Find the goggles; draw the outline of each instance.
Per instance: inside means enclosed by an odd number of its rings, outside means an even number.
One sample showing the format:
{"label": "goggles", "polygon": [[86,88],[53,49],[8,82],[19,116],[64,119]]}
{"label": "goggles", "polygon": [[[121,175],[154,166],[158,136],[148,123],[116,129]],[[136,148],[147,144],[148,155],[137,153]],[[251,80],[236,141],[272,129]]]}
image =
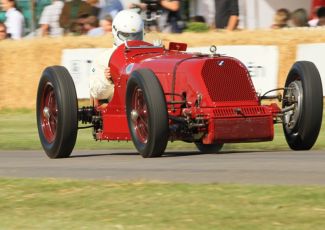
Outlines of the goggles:
{"label": "goggles", "polygon": [[126,33],[119,31],[118,33],[117,31],[117,36],[120,40],[124,41],[137,40],[143,40],[143,31],[142,31],[135,33]]}

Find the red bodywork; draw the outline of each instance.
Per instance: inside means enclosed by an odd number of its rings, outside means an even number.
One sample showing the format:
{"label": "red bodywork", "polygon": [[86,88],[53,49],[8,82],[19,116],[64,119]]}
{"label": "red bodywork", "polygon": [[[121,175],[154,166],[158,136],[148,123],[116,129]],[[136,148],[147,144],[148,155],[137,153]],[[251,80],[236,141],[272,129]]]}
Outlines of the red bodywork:
{"label": "red bodywork", "polygon": [[[247,69],[240,61],[231,57],[216,55],[206,55],[195,53],[185,53],[186,44],[172,43],[169,49],[162,47],[155,47],[148,43],[139,41],[128,42],[128,47],[122,45],[115,50],[110,60],[111,75],[115,85],[115,92],[112,100],[105,109],[101,111],[103,122],[102,130],[96,132],[96,139],[103,140],[131,140],[126,117],[125,94],[128,79],[133,70],[144,68],[151,69],[159,80],[165,94],[169,116],[182,118],[194,121],[198,126],[189,141],[201,141],[205,144],[235,142],[268,141],[272,140],[274,135],[273,123],[276,115],[280,110],[278,106],[274,104],[267,106],[261,105]],[[189,140],[183,135],[171,131],[169,140]],[[170,131],[172,129],[174,121],[170,120]]]}

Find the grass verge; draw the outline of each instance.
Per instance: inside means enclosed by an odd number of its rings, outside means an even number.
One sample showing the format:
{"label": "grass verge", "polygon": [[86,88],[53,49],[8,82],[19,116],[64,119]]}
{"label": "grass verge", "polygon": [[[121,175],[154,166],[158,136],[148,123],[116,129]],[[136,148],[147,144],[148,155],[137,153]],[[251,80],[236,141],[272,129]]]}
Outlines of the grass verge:
{"label": "grass verge", "polygon": [[[22,109],[14,110],[2,109],[0,112],[0,150],[34,150],[41,149],[41,145],[38,136],[36,122],[35,110]],[[230,144],[226,144],[222,151],[243,150],[289,150],[288,146],[285,140],[281,125],[275,125],[275,137],[273,141],[269,142]],[[125,149],[134,148],[132,142],[119,142],[113,141],[109,142],[105,141],[99,142],[94,141],[90,129],[86,129],[84,130],[79,130],[75,149]],[[168,149],[195,149],[195,146],[191,143],[177,141],[168,144]],[[313,149],[325,149],[325,127],[323,125],[317,141]]]}
{"label": "grass verge", "polygon": [[210,184],[202,185],[155,183],[133,182],[116,183],[105,181],[84,181],[45,179],[0,179],[0,229],[142,229],[197,229],[248,229],[273,229],[297,230],[302,229],[324,229],[325,223],[325,187],[311,186],[280,186],[226,185]]}

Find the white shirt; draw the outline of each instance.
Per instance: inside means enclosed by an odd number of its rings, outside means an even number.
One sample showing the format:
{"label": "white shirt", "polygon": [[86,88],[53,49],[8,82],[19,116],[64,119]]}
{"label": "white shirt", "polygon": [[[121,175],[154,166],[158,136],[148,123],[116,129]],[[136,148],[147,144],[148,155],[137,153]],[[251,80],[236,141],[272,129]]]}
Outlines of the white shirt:
{"label": "white shirt", "polygon": [[317,18],[315,19],[309,20],[308,22],[309,26],[313,27],[317,27],[317,25],[319,21],[319,19]]}
{"label": "white shirt", "polygon": [[7,33],[11,35],[11,38],[17,40],[17,39],[21,39],[23,35],[24,22],[24,18],[22,14],[15,8],[11,8],[7,10],[6,15],[6,19],[5,24],[7,28]]}
{"label": "white shirt", "polygon": [[59,25],[59,18],[63,8],[64,4],[62,1],[55,1],[50,5],[45,7],[40,18],[39,24],[42,25],[49,25],[49,35],[54,37],[63,35],[63,27],[62,29]]}

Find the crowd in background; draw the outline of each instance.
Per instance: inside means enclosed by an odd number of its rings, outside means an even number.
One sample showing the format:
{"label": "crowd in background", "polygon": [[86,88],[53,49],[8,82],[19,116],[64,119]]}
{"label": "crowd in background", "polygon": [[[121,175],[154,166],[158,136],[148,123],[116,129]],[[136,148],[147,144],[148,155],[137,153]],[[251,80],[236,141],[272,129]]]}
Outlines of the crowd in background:
{"label": "crowd in background", "polygon": [[274,18],[274,24],[270,27],[274,29],[279,29],[291,27],[310,27],[325,26],[325,6],[321,6],[321,7],[316,8],[314,14],[316,15],[310,19],[308,14],[306,10],[302,8],[296,9],[295,11],[291,12],[287,9],[283,8],[277,10],[275,15]]}
{"label": "crowd in background", "polygon": [[[9,38],[15,40],[23,38],[25,36],[49,36],[53,37],[67,35],[80,35],[99,36],[111,33],[112,29],[112,21],[115,15],[124,8],[120,0],[71,0],[67,1],[55,0],[47,0],[47,4],[42,3],[42,0],[34,1],[33,9],[41,9],[37,22],[36,28],[30,31],[24,31],[26,28],[26,19],[19,8],[19,1],[9,0],[1,0],[1,7],[6,16],[0,19],[0,40]],[[208,29],[219,29],[236,30],[238,26],[239,14],[238,0],[210,0],[215,2],[215,19],[213,27],[207,26],[204,16],[200,15],[189,17],[189,0],[159,0],[160,7],[158,12],[152,8],[156,5],[136,4],[131,4],[125,7],[144,12],[153,11],[149,14],[143,13],[144,17],[151,17],[156,20],[150,20],[146,27],[148,30],[154,29],[161,32],[180,33],[184,31],[191,23],[197,25],[202,26],[206,25]],[[311,17],[305,9],[298,9],[292,12],[284,8],[278,10],[274,16],[274,24],[269,26],[274,29],[278,29],[292,27],[304,27],[325,26],[325,6],[320,6],[315,9]]]}

